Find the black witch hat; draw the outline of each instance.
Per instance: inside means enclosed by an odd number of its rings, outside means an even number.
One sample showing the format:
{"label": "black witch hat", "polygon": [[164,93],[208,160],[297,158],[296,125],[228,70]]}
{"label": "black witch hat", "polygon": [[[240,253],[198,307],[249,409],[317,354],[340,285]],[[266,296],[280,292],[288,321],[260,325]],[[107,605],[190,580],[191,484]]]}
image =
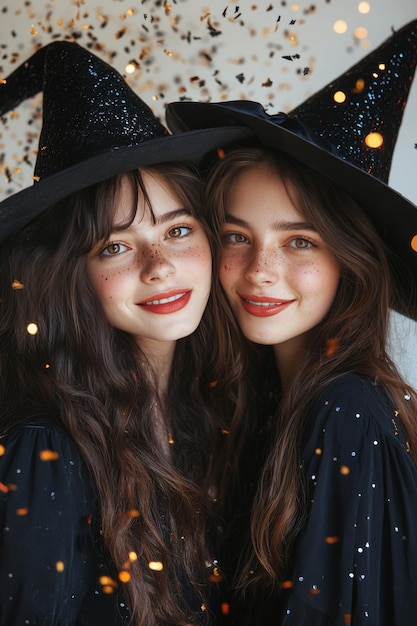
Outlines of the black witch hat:
{"label": "black witch hat", "polygon": [[143,166],[170,161],[185,161],[196,162],[206,153],[248,135],[248,129],[227,128],[212,130],[198,130],[179,136],[171,136],[148,106],[138,97],[116,70],[86,49],[75,43],[60,40],[43,47],[14,71],[0,87],[0,115],[4,114],[28,98],[43,91],[43,122],[34,174],[34,184],[0,202],[0,242],[15,233],[49,206],[71,194],[114,175]]}
{"label": "black witch hat", "polygon": [[417,62],[417,19],[396,32],[380,46],[342,75],[287,114],[268,115],[260,104],[249,101],[236,101],[220,103],[179,102],[168,105],[166,117],[169,128],[176,132],[224,126],[245,125],[250,128],[261,143],[285,153],[324,175],[348,191],[367,213],[391,251],[391,260],[403,301],[411,303],[412,311],[404,304],[396,307],[417,319],[417,206],[387,185],[395,145]]}

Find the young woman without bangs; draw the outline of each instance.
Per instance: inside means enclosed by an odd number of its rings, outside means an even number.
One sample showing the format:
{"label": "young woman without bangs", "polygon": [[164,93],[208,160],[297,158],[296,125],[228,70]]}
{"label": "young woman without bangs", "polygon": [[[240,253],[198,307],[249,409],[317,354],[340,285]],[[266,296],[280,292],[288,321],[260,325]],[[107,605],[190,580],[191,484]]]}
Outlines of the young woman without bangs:
{"label": "young woman without bangs", "polygon": [[[346,626],[412,626],[417,612],[415,564],[417,560],[417,424],[415,394],[402,379],[387,352],[389,308],[395,300],[385,246],[364,212],[348,194],[321,175],[280,153],[255,146],[232,150],[215,166],[207,187],[208,214],[221,241],[219,278],[245,340],[235,339],[237,361],[242,363],[247,375],[242,378],[240,421],[231,428],[231,441],[242,448],[234,479],[235,498],[230,498],[228,518],[234,518],[225,545],[235,564],[234,583],[243,593],[231,599],[230,619],[237,625]],[[247,549],[241,548],[250,534]]]}

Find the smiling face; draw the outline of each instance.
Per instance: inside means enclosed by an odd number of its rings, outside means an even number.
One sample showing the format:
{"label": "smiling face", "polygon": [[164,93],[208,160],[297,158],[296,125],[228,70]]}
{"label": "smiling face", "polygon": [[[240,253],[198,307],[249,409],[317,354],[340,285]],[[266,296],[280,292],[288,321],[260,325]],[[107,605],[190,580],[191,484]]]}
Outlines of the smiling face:
{"label": "smiling face", "polygon": [[220,264],[220,280],[243,333],[250,340],[258,344],[274,345],[279,367],[297,359],[308,343],[308,334],[327,314],[336,294],[340,274],[339,265],[329,247],[314,229],[314,225],[307,223],[293,202],[279,176],[266,166],[261,165],[241,172],[234,180],[226,209],[226,223],[221,227],[222,245]]}
{"label": "smiling face", "polygon": [[209,297],[212,269],[211,250],[203,226],[181,202],[161,175],[144,171],[142,177],[152,208],[153,215],[140,193],[137,211],[132,223],[126,228],[119,228],[129,220],[133,198],[132,191],[127,181],[123,181],[118,199],[113,231],[110,237],[96,246],[88,256],[87,263],[89,278],[110,324],[116,328],[132,334],[138,344],[146,352],[158,350],[158,344],[172,347],[176,340],[189,335],[198,327]]}

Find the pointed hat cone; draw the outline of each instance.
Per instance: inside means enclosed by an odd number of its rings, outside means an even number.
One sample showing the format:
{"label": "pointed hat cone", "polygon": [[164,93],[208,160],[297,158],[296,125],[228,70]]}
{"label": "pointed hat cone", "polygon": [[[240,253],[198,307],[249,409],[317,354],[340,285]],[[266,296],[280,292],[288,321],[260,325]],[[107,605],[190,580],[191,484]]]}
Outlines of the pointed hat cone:
{"label": "pointed hat cone", "polygon": [[151,110],[127,84],[121,75],[109,65],[86,49],[73,42],[56,41],[40,49],[14,71],[0,87],[0,116],[39,92],[43,91],[43,122],[34,174],[35,184],[7,198],[0,203],[0,243],[16,232],[50,205],[77,191],[117,174],[143,166],[170,161],[198,161],[205,153],[250,134],[247,129],[228,128],[213,130],[199,130],[180,136],[171,136]]}

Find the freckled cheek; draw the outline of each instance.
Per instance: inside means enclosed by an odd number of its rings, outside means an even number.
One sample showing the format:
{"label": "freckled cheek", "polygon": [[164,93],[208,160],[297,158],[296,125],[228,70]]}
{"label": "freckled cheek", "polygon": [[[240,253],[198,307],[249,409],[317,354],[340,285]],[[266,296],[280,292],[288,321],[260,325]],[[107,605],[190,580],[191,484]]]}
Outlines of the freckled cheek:
{"label": "freckled cheek", "polygon": [[219,263],[219,279],[221,284],[226,291],[239,277],[242,272],[243,265],[242,260],[237,258],[236,256],[223,254],[220,258]]}
{"label": "freckled cheek", "polygon": [[90,276],[92,286],[98,298],[102,303],[123,297],[125,290],[129,289],[132,279],[132,273],[129,271],[118,271],[120,272],[102,273],[92,276]]}

